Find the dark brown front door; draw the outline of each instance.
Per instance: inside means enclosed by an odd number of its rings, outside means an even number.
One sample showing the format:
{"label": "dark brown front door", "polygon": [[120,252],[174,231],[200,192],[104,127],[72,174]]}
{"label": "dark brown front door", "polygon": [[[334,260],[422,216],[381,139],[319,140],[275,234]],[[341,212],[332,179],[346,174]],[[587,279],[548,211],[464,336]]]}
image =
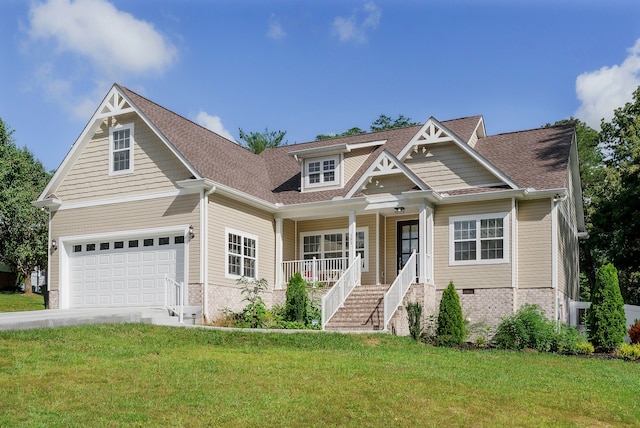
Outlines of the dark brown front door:
{"label": "dark brown front door", "polygon": [[414,250],[418,253],[419,243],[419,233],[418,220],[409,220],[405,221],[397,221],[397,272],[399,273]]}

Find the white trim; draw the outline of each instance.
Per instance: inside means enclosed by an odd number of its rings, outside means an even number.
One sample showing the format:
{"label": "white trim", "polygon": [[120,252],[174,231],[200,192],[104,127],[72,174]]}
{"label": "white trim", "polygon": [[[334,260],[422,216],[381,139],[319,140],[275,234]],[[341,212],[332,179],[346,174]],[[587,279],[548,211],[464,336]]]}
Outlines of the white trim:
{"label": "white trim", "polygon": [[558,203],[551,200],[551,226],[552,254],[552,288],[557,289],[558,287],[558,222]]}
{"label": "white trim", "polygon": [[[349,211],[348,215],[349,221],[348,231],[349,239],[350,244],[348,249],[349,265],[356,257],[356,245],[355,247],[356,239],[356,215],[355,211]],[[365,240],[364,245],[367,246],[366,231],[365,234]]]}
{"label": "white trim", "polygon": [[435,234],[434,219],[434,208],[427,205],[429,212],[427,219],[426,231],[427,235],[427,252],[429,257],[427,259],[427,279],[430,284],[435,284],[434,265],[434,238]]}
{"label": "white trim", "polygon": [[375,236],[376,238],[375,247],[376,259],[375,263],[376,275],[376,284],[379,285],[381,284],[380,279],[380,271],[381,273],[380,266],[380,219],[381,213],[375,213],[376,217],[376,232]]}
{"label": "white trim", "polygon": [[63,236],[58,238],[59,264],[58,289],[59,309],[70,309],[70,291],[68,288],[70,283],[68,280],[70,274],[69,265],[69,255],[72,251],[72,245],[87,241],[112,240],[116,240],[128,238],[136,238],[169,234],[181,233],[185,238],[184,261],[183,259],[184,267],[183,269],[184,275],[183,279],[176,278],[176,280],[181,281],[188,285],[189,259],[189,242],[188,235],[189,225],[177,225],[166,227],[120,231],[92,234],[83,235]]}
{"label": "white trim", "polygon": [[428,283],[427,268],[427,255],[428,251],[427,246],[427,208],[426,204],[420,204],[419,207],[418,221],[419,245],[419,282],[422,283]]}
{"label": "white trim", "polygon": [[[474,215],[458,216],[453,216],[449,217],[449,266],[475,265],[490,264],[500,264],[509,263],[510,243],[510,212],[500,212],[498,213],[490,213]],[[455,222],[464,221],[476,221],[478,224],[481,220],[503,218],[503,258],[499,259],[484,259],[478,258],[474,260],[455,260],[455,251],[454,228]],[[478,244],[481,242],[480,233],[480,227],[477,223],[476,232],[476,241]],[[476,255],[479,255],[481,251],[481,246],[476,245]]]}
{"label": "white trim", "polygon": [[[304,232],[300,232],[299,237],[300,244],[299,247],[300,260],[304,259],[304,237],[309,236],[321,236],[321,248],[320,250],[321,258],[325,258],[324,255],[325,251],[322,236],[329,234],[342,234],[345,240],[342,245],[346,246],[346,238],[350,233],[350,228],[340,229],[317,230]],[[369,226],[355,227],[355,233],[362,232],[364,233],[364,255],[362,272],[368,272],[370,264],[369,257]],[[349,250],[343,249],[342,251],[346,258],[348,257],[352,247],[355,255],[355,238],[352,246],[351,242],[351,238],[349,238],[350,244]]]}
{"label": "white trim", "polygon": [[112,204],[116,204],[149,200],[162,198],[182,196],[195,193],[194,190],[188,189],[175,189],[170,191],[124,196],[113,198],[64,203],[57,209],[61,211],[71,209],[93,207]]}
{"label": "white trim", "polygon": [[275,218],[275,260],[276,264],[275,281],[275,289],[282,289],[284,284],[282,267],[283,265],[283,218]]}
{"label": "white trim", "polygon": [[[290,156],[294,157],[296,160],[303,159],[310,157],[315,157],[334,154],[339,154],[351,152],[353,150],[370,147],[384,145],[388,140],[375,140],[377,141],[372,141],[357,143],[342,143],[325,146],[316,147],[292,151],[287,153]],[[335,138],[341,138],[340,136]]]}
{"label": "white trim", "polygon": [[[109,128],[109,175],[112,176],[131,174],[134,172],[135,134],[134,123],[119,124],[118,124]],[[120,149],[116,150],[114,146],[114,133],[116,132],[129,130],[128,147],[124,149]],[[116,152],[128,152],[129,158],[129,165],[127,169],[114,170],[114,156]]]}
{"label": "white trim", "polygon": [[518,254],[517,250],[518,232],[518,215],[516,198],[512,198],[511,219],[511,259],[512,263],[511,267],[512,273],[512,288],[518,288]]}
{"label": "white trim", "polygon": [[[229,235],[232,234],[239,236],[244,240],[245,238],[254,240],[255,244],[255,259],[254,276],[246,278],[259,279],[259,245],[258,236],[231,228],[225,227],[224,243],[225,247],[225,277],[232,279],[239,279],[246,276],[242,275],[237,275],[229,273]],[[240,254],[242,261],[246,260],[244,254]],[[244,262],[240,268],[244,269]],[[244,243],[242,243],[242,248],[244,248]]]}

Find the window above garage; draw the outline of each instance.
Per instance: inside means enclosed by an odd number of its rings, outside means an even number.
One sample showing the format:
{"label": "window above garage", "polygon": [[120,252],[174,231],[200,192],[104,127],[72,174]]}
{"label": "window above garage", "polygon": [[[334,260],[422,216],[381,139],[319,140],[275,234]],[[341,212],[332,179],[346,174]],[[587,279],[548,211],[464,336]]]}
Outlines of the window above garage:
{"label": "window above garage", "polygon": [[134,140],[134,126],[132,122],[131,124],[118,125],[114,127],[110,128],[109,137],[109,175],[115,175],[134,173],[134,158],[133,154]]}

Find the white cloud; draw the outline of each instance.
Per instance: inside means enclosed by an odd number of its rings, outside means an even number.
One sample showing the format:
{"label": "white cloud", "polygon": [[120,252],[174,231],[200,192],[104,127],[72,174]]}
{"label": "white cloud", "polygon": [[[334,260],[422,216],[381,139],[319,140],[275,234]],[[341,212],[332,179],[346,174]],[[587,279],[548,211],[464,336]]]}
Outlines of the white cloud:
{"label": "white cloud", "polygon": [[236,142],[234,138],[229,131],[225,129],[221,119],[219,116],[214,116],[210,115],[204,111],[200,110],[196,117],[196,122],[202,126],[230,140],[231,141]]}
{"label": "white cloud", "polygon": [[34,39],[54,39],[59,50],[73,52],[89,59],[101,70],[112,72],[144,73],[149,71],[160,72],[173,63],[177,53],[176,48],[169,42],[148,22],[137,19],[129,13],[120,11],[106,0],[50,0],[44,3],[34,3],[30,9],[30,23],[29,34]]}
{"label": "white cloud", "polygon": [[576,93],[581,105],[574,115],[595,129],[600,129],[601,118],[610,121],[613,117],[614,110],[631,101],[633,92],[640,84],[640,39],[638,39],[633,47],[629,49],[627,58],[619,65],[605,66],[593,72],[586,72],[578,76],[576,80]]}
{"label": "white cloud", "polygon": [[268,29],[267,36],[268,37],[274,40],[279,40],[283,39],[286,35],[286,33],[283,28],[277,15],[271,14],[269,21],[269,25]]}
{"label": "white cloud", "polygon": [[366,43],[368,39],[367,35],[368,31],[376,29],[378,27],[381,17],[381,10],[373,3],[370,2],[365,4],[361,10],[355,10],[351,16],[347,17],[339,16],[333,19],[332,28],[332,33],[338,37],[341,42],[352,42],[356,44],[361,44]]}

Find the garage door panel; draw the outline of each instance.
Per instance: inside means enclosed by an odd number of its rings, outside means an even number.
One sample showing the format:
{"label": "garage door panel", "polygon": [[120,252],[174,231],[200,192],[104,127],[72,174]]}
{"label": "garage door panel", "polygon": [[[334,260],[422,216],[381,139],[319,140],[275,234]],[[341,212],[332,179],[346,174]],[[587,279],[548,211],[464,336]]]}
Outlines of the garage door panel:
{"label": "garage door panel", "polygon": [[[157,237],[153,240],[156,246],[123,248],[121,244],[116,247],[113,242],[84,242],[80,245],[74,243],[74,250],[69,257],[69,267],[71,288],[70,303],[71,307],[134,306],[161,306],[164,302],[164,280],[166,273],[175,278],[176,271],[184,272],[184,244],[157,245],[159,241]],[[129,240],[120,238],[126,247]],[[87,251],[88,248],[96,248],[92,251]],[[144,240],[138,239],[141,245]],[[78,245],[81,249],[76,252]],[[180,265],[178,270],[175,265]]]}

